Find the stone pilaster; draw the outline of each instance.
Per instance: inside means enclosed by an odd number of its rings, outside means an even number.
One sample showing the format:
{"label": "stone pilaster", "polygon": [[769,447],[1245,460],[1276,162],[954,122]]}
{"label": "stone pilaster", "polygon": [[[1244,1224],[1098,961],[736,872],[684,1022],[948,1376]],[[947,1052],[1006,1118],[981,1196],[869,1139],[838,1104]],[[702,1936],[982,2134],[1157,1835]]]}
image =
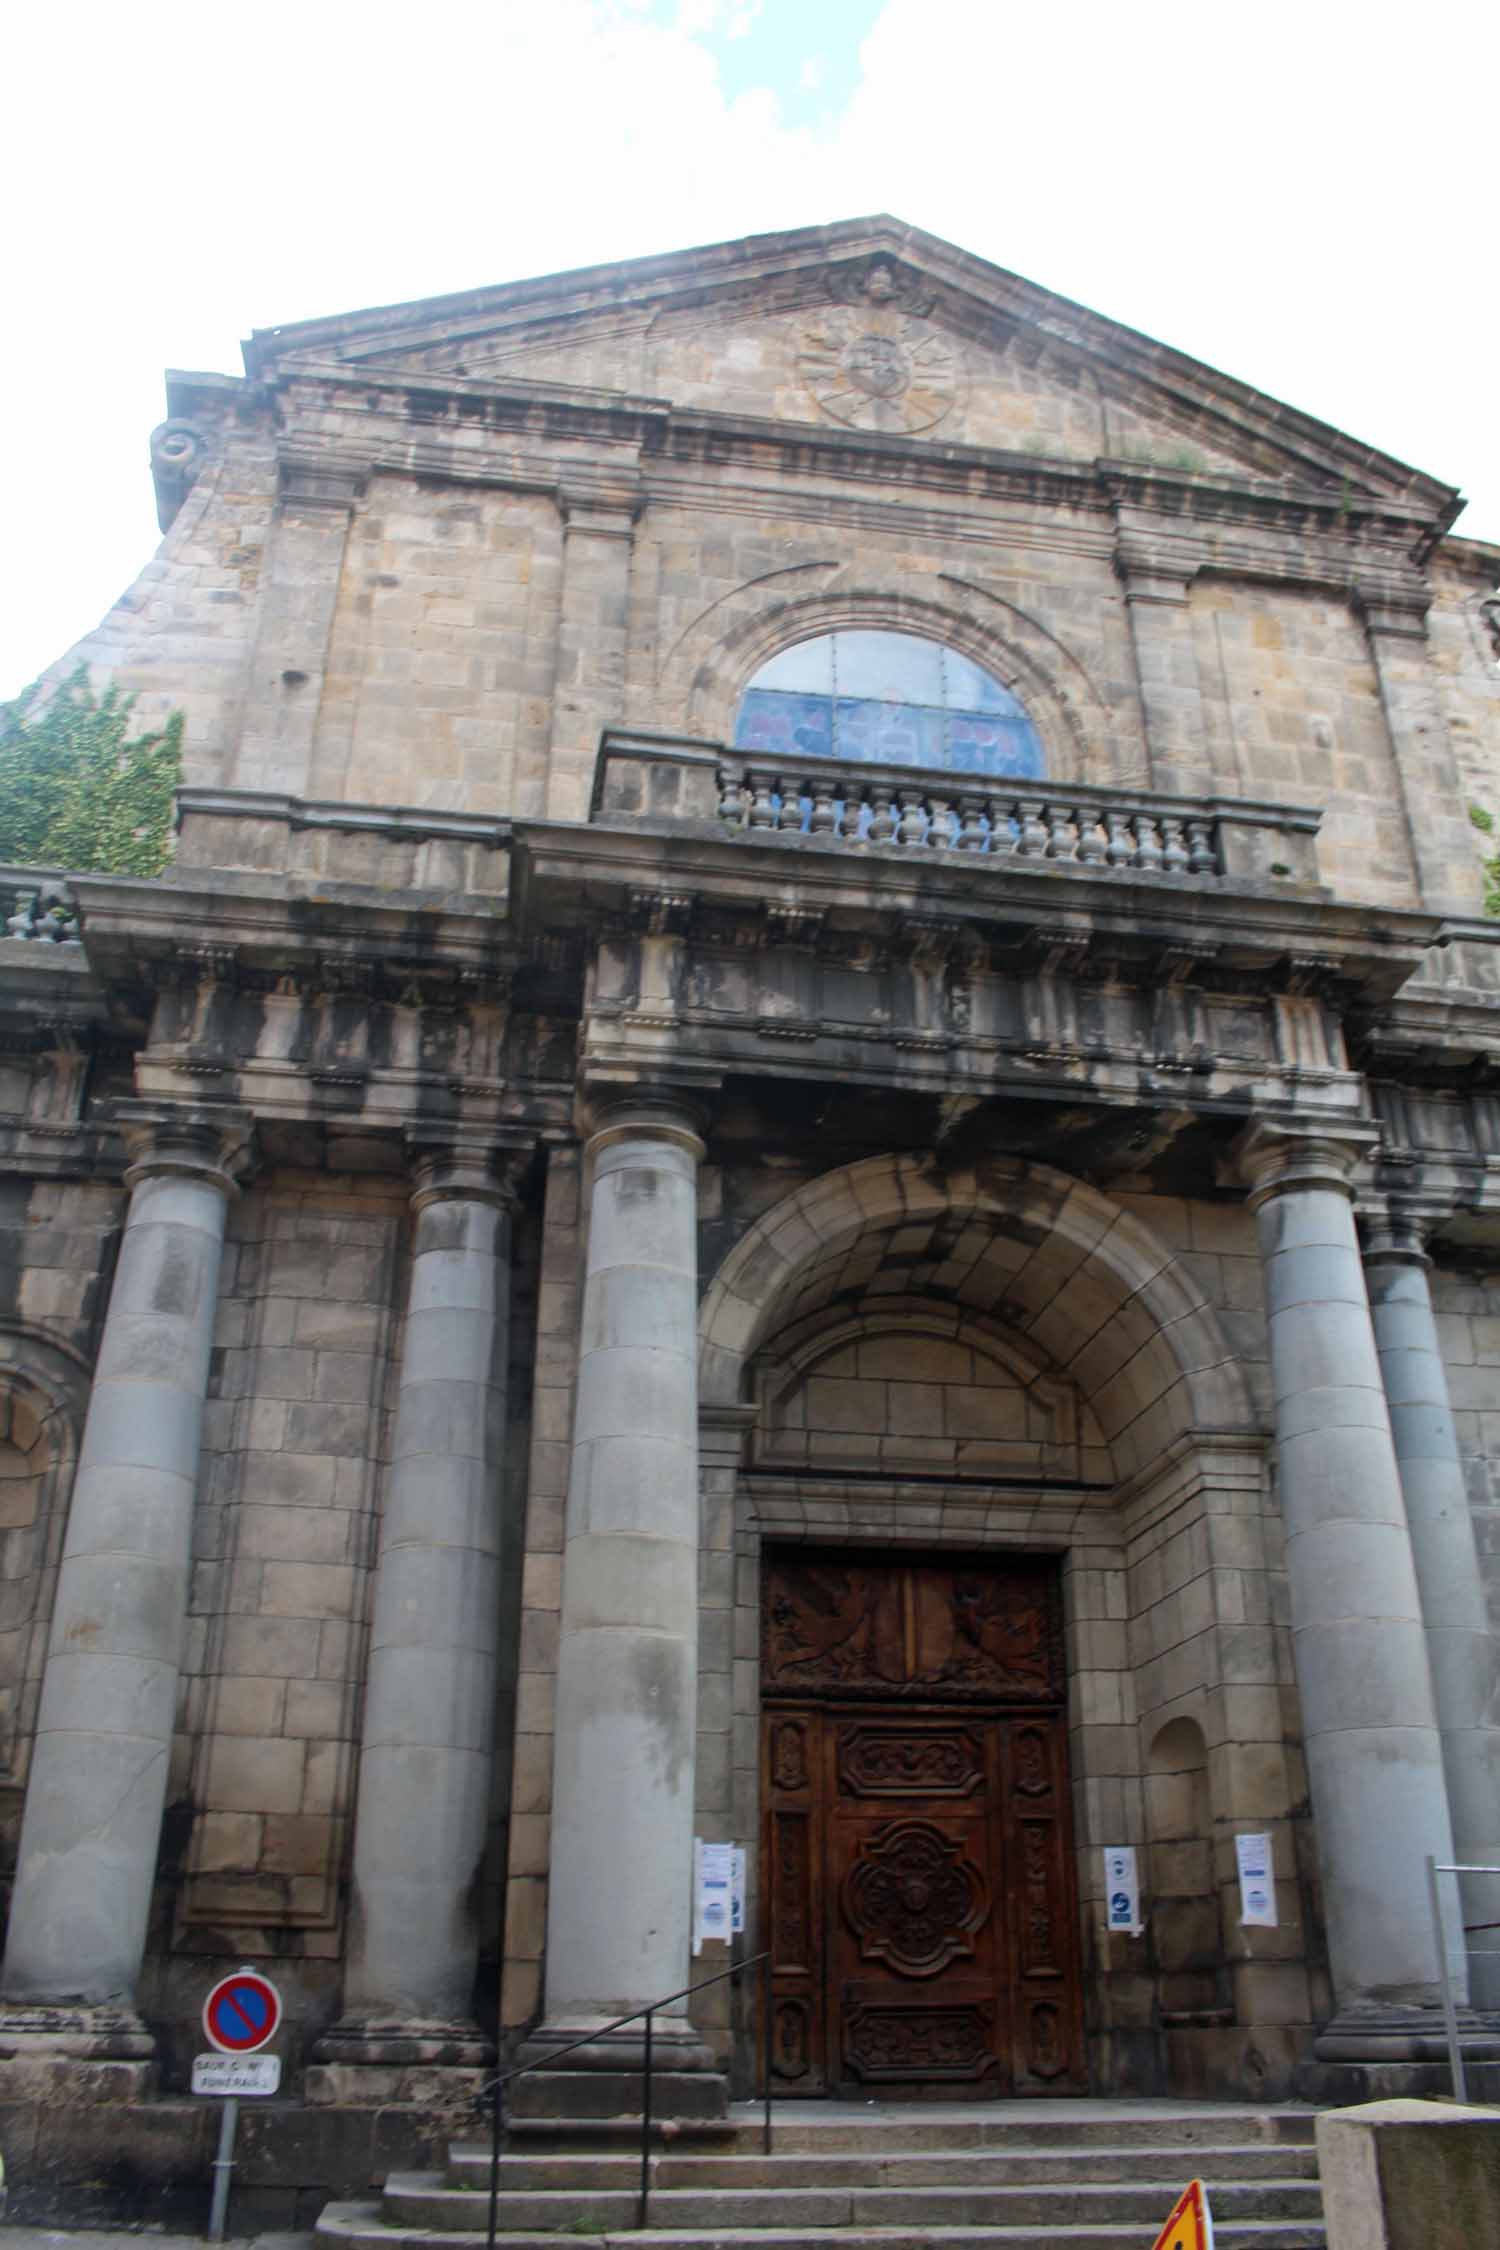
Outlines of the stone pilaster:
{"label": "stone pilaster", "polygon": [[472,2015],[479,1943],[475,1900],[491,1810],[498,1652],[511,1206],[523,1154],[497,1157],[490,1148],[449,1146],[419,1156],[413,1198],[414,1238],[401,1370],[376,1576],[353,1853],[353,1905],[344,2017],[319,2044],[308,2098],[320,2101],[457,2097],[490,2050]]}
{"label": "stone pilaster", "polygon": [[227,1207],[248,1141],[248,1122],[239,1112],[177,1111],[130,1104],[121,1118],[129,1152],[129,1206],[85,1423],[53,1613],[4,1965],[0,2043],[44,2067],[48,2057],[140,2060],[152,2050],[132,2007],[144,1952],[166,1788],[186,1615],[193,1517]]}
{"label": "stone pilaster", "polygon": [[1286,1527],[1293,1638],[1337,2013],[1317,2044],[1323,2060],[1401,2059],[1436,2028],[1437,1964],[1428,1903],[1424,1856],[1452,1857],[1447,1796],[1415,1567],[1353,1216],[1350,1177],[1359,1150],[1348,1142],[1263,1123],[1252,1127],[1240,1146],[1265,1267],[1279,1490]]}
{"label": "stone pilaster", "polygon": [[[680,1101],[631,1095],[606,1108],[585,1152],[592,1180],[565,1547],[544,2022],[532,2052],[543,2053],[686,1985],[689,1975],[698,1634],[696,1175],[703,1148],[693,1113]],[[656,2027],[663,2059],[697,2067],[704,2061],[680,2002]],[[629,2068],[639,2057],[642,2030],[636,2024],[563,2067]],[[638,2098],[633,2078],[622,2085],[622,2101]]]}
{"label": "stone pilaster", "polygon": [[1428,909],[1478,913],[1481,907],[1478,861],[1465,813],[1465,797],[1448,733],[1446,716],[1427,644],[1428,589],[1418,577],[1366,578],[1355,587],[1356,602],[1366,630],[1401,797],[1421,904]]}
{"label": "stone pilaster", "polygon": [[624,719],[630,567],[634,528],[641,504],[638,474],[632,468],[571,469],[557,496],[564,524],[563,573],[558,624],[547,813],[551,817],[579,821],[587,817],[595,761],[603,728]]}
{"label": "stone pilaster", "polygon": [[279,466],[280,487],[264,570],[257,635],[233,780],[238,788],[303,793],[309,789],[321,697],[352,512],[368,478],[368,461],[343,458],[321,447],[315,457],[284,447]]}
{"label": "stone pilaster", "polygon": [[1196,569],[1196,559],[1173,551],[1169,543],[1122,530],[1116,546],[1115,566],[1125,594],[1150,764],[1150,787],[1176,794],[1207,794],[1214,786],[1188,591]]}
{"label": "stone pilaster", "polygon": [[[1365,1263],[1376,1341],[1389,1409],[1422,1608],[1457,1861],[1500,1866],[1500,1729],[1495,1725],[1496,1659],[1488,1621],[1483,1580],[1428,1281],[1429,1264],[1419,1224],[1393,1207],[1384,1221],[1366,1229]],[[1471,1969],[1472,1998],[1486,2009],[1500,2005],[1500,1981],[1493,1958],[1480,1958]],[[1476,1923],[1495,1919],[1495,1886],[1481,1882],[1470,1887],[1464,1921]]]}

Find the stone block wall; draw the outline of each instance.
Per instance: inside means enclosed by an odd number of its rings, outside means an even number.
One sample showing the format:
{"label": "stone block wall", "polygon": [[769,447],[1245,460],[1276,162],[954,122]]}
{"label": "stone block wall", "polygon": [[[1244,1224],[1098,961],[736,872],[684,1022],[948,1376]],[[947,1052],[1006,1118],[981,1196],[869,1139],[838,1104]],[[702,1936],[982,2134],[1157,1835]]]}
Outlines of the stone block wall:
{"label": "stone block wall", "polygon": [[1226,747],[1226,769],[1235,777],[1229,792],[1326,808],[1317,850],[1322,878],[1339,897],[1408,906],[1420,904],[1395,750],[1381,708],[1379,686],[1366,637],[1347,600],[1322,593],[1249,587],[1221,580],[1199,580],[1191,593],[1206,728]]}
{"label": "stone block wall", "polygon": [[368,1602],[402,1300],[406,1198],[398,1181],[279,1174],[253,1187],[230,1210],[195,1523],[195,1561],[158,1904],[158,1937],[143,2006],[192,2034],[195,2005],[220,1956],[274,1957],[290,2015],[309,2031],[334,2008],[345,1938],[343,1886],[354,1803]]}
{"label": "stone block wall", "polygon": [[537,814],[544,800],[561,572],[561,528],[554,503],[539,496],[437,488],[394,475],[376,477],[349,530],[329,640],[327,669],[304,793],[320,798],[494,814]]}

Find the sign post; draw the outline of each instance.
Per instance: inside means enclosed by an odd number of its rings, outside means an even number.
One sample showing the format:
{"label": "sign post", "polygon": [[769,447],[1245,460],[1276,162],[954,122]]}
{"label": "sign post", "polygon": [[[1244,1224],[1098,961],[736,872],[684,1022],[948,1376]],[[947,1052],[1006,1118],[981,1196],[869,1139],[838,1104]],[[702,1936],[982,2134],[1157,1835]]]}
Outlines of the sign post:
{"label": "sign post", "polygon": [[222,2097],[221,2124],[214,2173],[209,2235],[214,2242],[224,2240],[240,2097],[274,2095],[280,2084],[280,2058],[259,2053],[275,2036],[282,2019],[282,2002],[275,1984],[255,1970],[243,1968],[217,1981],[204,2001],[203,2031],[215,2052],[194,2058],[192,2091]]}

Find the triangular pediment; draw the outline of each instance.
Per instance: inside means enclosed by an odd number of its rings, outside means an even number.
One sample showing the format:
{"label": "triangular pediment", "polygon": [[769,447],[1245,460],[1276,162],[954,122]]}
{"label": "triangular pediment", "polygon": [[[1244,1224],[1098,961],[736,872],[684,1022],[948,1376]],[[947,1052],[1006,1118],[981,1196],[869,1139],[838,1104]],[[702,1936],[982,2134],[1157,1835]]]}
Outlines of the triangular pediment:
{"label": "triangular pediment", "polygon": [[748,240],[258,333],[246,348],[251,373],[329,364],[441,386],[560,389],[593,397],[649,400],[697,413],[792,423],[1070,461],[1106,460],[1313,491],[1350,490],[1437,511],[1452,504],[1452,489],[1187,357],[894,219],[880,218]]}

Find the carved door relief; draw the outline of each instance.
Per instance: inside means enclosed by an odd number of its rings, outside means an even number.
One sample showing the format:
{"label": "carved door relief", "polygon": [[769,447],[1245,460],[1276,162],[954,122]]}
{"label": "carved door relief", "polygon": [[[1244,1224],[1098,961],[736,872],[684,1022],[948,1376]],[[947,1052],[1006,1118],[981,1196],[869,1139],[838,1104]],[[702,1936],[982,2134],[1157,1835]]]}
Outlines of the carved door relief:
{"label": "carved door relief", "polygon": [[804,1551],[766,1556],[762,1636],[765,1896],[773,1956],[772,2071],[783,2095],[846,2091],[988,2095],[1078,2090],[1083,2082],[1075,1887],[1069,1828],[1059,1593],[1055,1566],[1024,1561],[850,1560]]}

